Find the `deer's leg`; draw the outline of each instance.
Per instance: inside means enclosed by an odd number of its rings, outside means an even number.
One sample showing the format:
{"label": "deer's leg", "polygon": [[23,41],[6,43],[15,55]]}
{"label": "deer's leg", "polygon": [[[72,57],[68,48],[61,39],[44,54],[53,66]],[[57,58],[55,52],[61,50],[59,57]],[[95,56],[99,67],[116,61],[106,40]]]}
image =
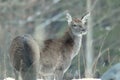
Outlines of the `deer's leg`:
{"label": "deer's leg", "polygon": [[54,76],[45,76],[44,75],[43,80],[54,80]]}
{"label": "deer's leg", "polygon": [[21,75],[23,80],[37,80],[36,75],[35,73],[31,72],[22,72]]}
{"label": "deer's leg", "polygon": [[19,80],[19,75],[20,77],[19,72],[17,72],[14,68],[15,80]]}
{"label": "deer's leg", "polygon": [[37,80],[37,75],[36,68],[32,66],[30,68],[23,72],[21,72],[22,79],[25,80]]}
{"label": "deer's leg", "polygon": [[54,75],[55,79],[56,80],[63,80],[63,76],[64,76],[63,70],[56,70],[55,73],[55,77]]}
{"label": "deer's leg", "polygon": [[21,77],[22,75],[22,80],[37,80],[35,76],[34,77],[32,73],[24,73],[26,72],[22,73]]}

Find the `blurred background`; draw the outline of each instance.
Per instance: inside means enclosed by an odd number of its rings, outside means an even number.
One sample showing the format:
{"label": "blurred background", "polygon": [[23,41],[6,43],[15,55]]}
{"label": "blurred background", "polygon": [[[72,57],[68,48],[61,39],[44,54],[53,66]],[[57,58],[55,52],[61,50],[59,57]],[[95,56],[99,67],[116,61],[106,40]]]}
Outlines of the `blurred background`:
{"label": "blurred background", "polygon": [[[83,16],[87,13],[87,0],[0,0],[0,79],[1,79],[5,77],[14,77],[13,69],[11,66],[8,53],[10,44],[13,38],[19,35],[25,34],[29,34],[33,35],[38,27],[42,27],[41,26],[46,28],[47,33],[49,33],[51,38],[57,37],[63,34],[64,31],[67,26],[67,24],[65,16],[65,11],[68,10],[73,17],[77,17],[81,18]],[[92,22],[93,22],[92,27],[93,28],[92,32],[93,34],[92,38],[93,44],[92,42],[93,47],[93,51],[94,55],[93,60],[94,65],[93,67],[94,77],[101,77],[102,74],[113,65],[119,62],[120,60],[120,1],[118,0],[91,0],[91,4],[92,4],[91,8]],[[74,59],[69,69],[66,73],[64,77],[64,79],[68,80],[74,78],[78,78],[79,76],[79,72],[81,73],[81,77],[84,77],[85,73],[86,59],[85,61],[86,36],[84,36],[80,53]]]}

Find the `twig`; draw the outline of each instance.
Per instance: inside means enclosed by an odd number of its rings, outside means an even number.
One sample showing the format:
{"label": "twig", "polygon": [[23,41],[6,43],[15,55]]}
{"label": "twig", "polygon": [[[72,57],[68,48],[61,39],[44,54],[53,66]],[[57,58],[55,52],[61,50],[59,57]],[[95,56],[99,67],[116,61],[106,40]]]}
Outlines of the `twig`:
{"label": "twig", "polygon": [[104,43],[109,33],[108,31],[103,39],[102,43],[99,50],[99,53],[93,64],[94,71],[93,72],[95,75],[96,67],[97,63],[101,55],[101,51],[104,45]]}

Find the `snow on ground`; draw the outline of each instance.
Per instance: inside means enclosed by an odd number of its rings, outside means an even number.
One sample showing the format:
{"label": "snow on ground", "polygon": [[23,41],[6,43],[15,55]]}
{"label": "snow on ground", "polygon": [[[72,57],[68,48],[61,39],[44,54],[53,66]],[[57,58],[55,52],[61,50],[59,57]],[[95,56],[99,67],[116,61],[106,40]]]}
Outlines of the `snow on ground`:
{"label": "snow on ground", "polygon": [[[100,80],[102,79],[98,79],[88,78],[84,78],[82,79],[71,79],[74,80]],[[5,80],[16,80],[14,78],[8,77],[8,78],[3,79]],[[42,79],[36,79],[39,80],[44,80]]]}
{"label": "snow on ground", "polygon": [[71,79],[74,80],[101,80],[101,79],[89,78],[85,78],[81,79]]}
{"label": "snow on ground", "polygon": [[5,80],[16,80],[14,78],[8,77],[8,78],[3,79]]}
{"label": "snow on ground", "polygon": [[[4,79],[2,80],[16,80],[13,78],[9,77]],[[42,79],[36,79],[39,80],[44,80]]]}

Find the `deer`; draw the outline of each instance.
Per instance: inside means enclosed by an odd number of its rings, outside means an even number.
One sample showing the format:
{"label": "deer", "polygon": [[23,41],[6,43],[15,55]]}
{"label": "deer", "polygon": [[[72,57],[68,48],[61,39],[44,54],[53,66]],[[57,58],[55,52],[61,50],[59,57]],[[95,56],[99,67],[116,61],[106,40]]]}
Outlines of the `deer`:
{"label": "deer", "polygon": [[89,14],[86,15],[80,19],[78,18],[72,18],[72,16],[68,13],[66,13],[67,22],[68,24],[67,29],[64,34],[64,35],[58,38],[49,38],[43,37],[47,39],[40,38],[42,37],[39,35],[43,33],[36,33],[34,39],[28,35],[19,36],[14,39],[13,39],[12,43],[10,47],[10,58],[15,71],[14,71],[17,77],[16,76],[16,80],[19,80],[17,72],[18,72],[21,74],[22,78],[22,80],[36,80],[38,75],[40,75],[38,76],[44,79],[42,80],[63,80],[64,73],[68,70],[74,57],[79,53],[81,45],[82,37],[84,35],[87,33],[87,28],[86,24],[89,16]]}

